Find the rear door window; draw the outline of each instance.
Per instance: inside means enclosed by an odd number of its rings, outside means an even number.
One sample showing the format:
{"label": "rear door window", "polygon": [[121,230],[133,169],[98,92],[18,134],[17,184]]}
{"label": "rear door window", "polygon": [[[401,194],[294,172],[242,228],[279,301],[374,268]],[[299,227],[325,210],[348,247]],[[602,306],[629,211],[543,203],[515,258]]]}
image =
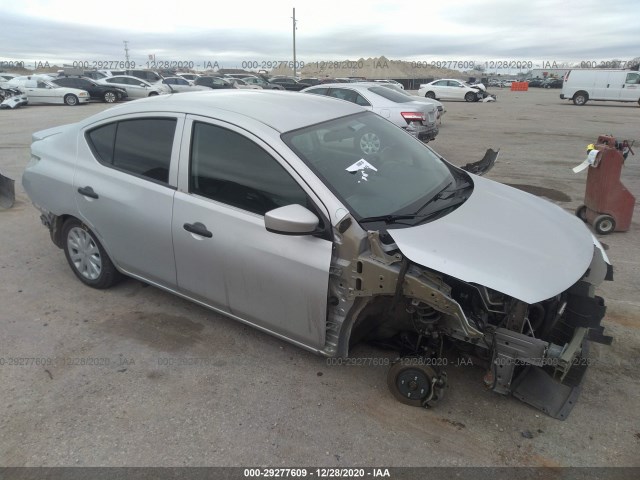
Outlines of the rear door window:
{"label": "rear door window", "polygon": [[96,158],[103,164],[131,174],[161,183],[168,183],[171,155],[177,120],[173,118],[140,118],[142,119],[125,120],[104,125],[92,130],[87,133],[87,140]]}

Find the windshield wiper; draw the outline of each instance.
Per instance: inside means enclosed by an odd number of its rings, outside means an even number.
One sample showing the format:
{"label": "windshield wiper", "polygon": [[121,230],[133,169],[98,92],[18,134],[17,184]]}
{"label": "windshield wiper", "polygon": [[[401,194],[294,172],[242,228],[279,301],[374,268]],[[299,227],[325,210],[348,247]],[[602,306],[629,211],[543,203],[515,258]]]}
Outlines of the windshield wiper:
{"label": "windshield wiper", "polygon": [[415,214],[407,214],[399,215],[389,214],[385,215],[366,217],[362,218],[357,222],[361,223],[378,222],[382,221],[388,224],[394,223],[399,220],[407,220],[416,218],[419,215]]}

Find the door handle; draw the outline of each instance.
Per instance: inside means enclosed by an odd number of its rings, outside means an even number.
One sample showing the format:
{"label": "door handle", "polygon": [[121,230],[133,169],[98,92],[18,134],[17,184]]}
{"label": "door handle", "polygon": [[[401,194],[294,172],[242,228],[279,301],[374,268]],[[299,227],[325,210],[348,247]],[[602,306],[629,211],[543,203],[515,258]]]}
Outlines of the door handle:
{"label": "door handle", "polygon": [[212,238],[213,234],[207,229],[205,225],[199,222],[192,223],[194,224],[185,223],[183,226],[184,230],[197,235],[207,238]]}
{"label": "door handle", "polygon": [[81,195],[92,198],[97,199],[99,198],[98,194],[94,192],[94,191],[91,186],[87,186],[85,187],[81,187],[77,190]]}

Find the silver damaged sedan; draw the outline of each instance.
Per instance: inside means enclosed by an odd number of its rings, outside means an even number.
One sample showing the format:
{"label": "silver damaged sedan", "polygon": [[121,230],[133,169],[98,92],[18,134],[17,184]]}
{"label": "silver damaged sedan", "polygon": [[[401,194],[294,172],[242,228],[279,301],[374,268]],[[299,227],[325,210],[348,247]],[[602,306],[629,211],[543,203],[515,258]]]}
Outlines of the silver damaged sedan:
{"label": "silver damaged sedan", "polygon": [[[63,249],[71,269],[81,282],[93,288],[108,288],[125,275],[150,283],[321,355],[344,358],[355,343],[368,342],[399,352],[387,374],[387,383],[394,397],[407,404],[429,408],[443,399],[447,384],[446,359],[458,357],[473,362],[486,386],[499,394],[510,394],[556,418],[565,419],[575,403],[586,371],[589,341],[611,343],[600,325],[606,308],[594,289],[604,280],[612,280],[612,268],[602,247],[580,220],[547,201],[469,173],[450,164],[422,142],[385,119],[357,105],[327,97],[275,91],[232,90],[161,96],[116,106],[78,123],[34,133],[31,159],[22,180],[56,246]],[[366,154],[360,147],[360,138],[371,133],[380,141],[380,148]]]}

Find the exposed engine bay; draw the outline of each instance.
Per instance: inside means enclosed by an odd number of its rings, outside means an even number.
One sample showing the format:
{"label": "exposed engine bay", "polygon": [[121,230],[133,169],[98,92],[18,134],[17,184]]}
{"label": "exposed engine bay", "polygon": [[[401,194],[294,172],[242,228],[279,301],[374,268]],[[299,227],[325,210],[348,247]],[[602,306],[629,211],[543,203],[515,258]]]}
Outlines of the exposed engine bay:
{"label": "exposed engine bay", "polygon": [[347,216],[338,227],[339,235],[332,264],[325,355],[347,357],[350,347],[360,342],[367,342],[399,352],[399,357],[389,370],[387,382],[392,394],[403,403],[430,408],[444,396],[447,384],[444,356],[452,353],[485,369],[484,384],[494,392],[505,395],[510,394],[557,419],[565,419],[575,405],[588,364],[588,340],[610,345],[612,338],[605,335],[600,324],[606,310],[603,299],[595,295],[595,287],[605,280],[612,280],[612,269],[600,248],[595,244],[592,262],[582,278],[569,288],[546,300],[530,304],[481,285],[467,282],[413,263],[402,254],[394,243],[383,242],[378,232],[364,232]]}

